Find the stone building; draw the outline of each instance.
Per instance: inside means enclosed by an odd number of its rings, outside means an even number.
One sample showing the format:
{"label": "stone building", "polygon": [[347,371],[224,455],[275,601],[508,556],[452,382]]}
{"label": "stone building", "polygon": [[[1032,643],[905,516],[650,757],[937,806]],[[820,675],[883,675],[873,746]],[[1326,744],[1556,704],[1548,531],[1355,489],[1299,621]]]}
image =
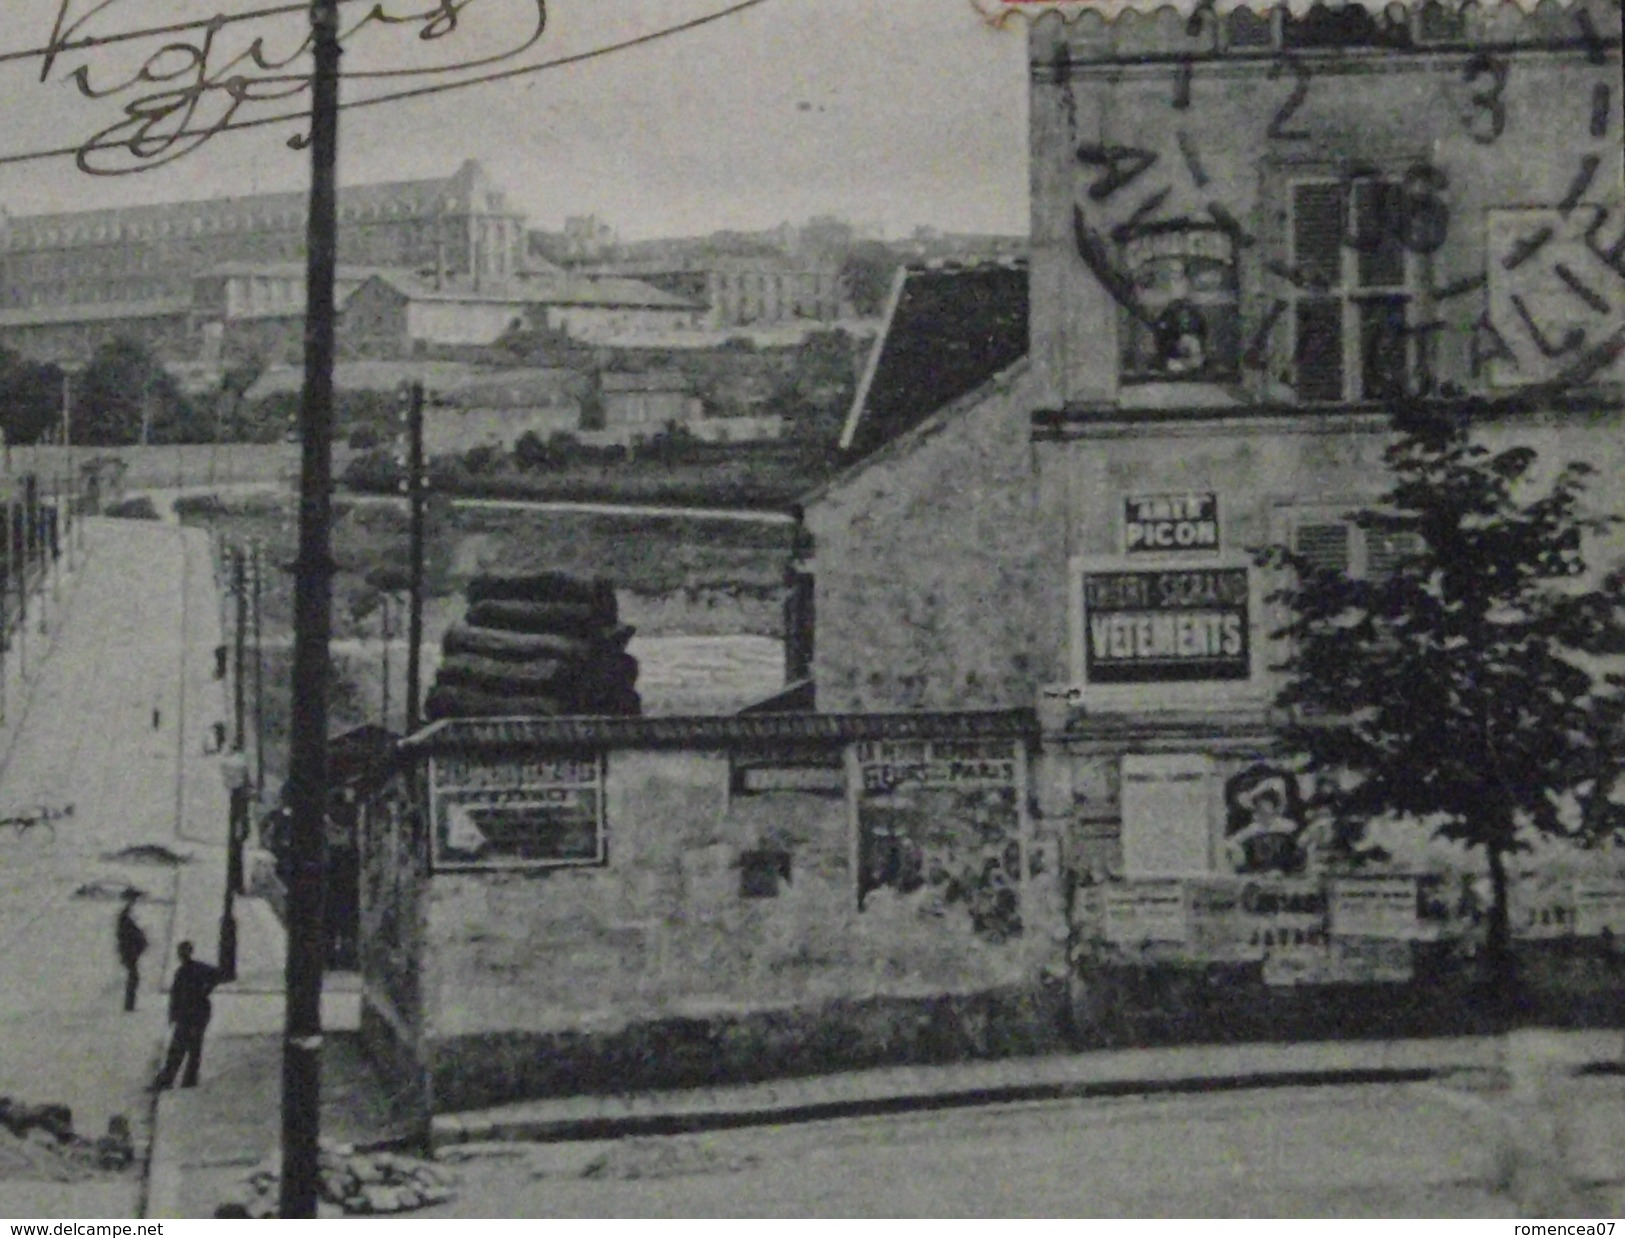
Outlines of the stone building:
{"label": "stone building", "polygon": [[[204,342],[199,330],[175,333],[146,319],[167,320],[192,301],[195,279],[225,263],[266,264],[298,263],[305,252],[306,202],[302,193],[294,192],[0,218],[0,341],[37,354],[71,344],[93,347],[112,332],[147,338],[178,359],[197,355]],[[480,284],[511,279],[526,268],[524,216],[509,206],[504,193],[472,159],[448,177],[345,187],[339,197],[339,255],[345,264],[431,272]]]}
{"label": "stone building", "polygon": [[[692,1084],[874,1063],[1166,1039],[1273,1039],[1476,1030],[1470,957],[1481,937],[1474,857],[1429,845],[1413,823],[1396,831],[1388,860],[1355,873],[1307,850],[1297,869],[1234,860],[1238,830],[1301,834],[1303,787],[1275,750],[1270,585],[1249,550],[1278,539],[1357,574],[1381,572],[1402,547],[1365,539],[1345,513],[1382,490],[1393,398],[1485,409],[1482,437],[1594,465],[1598,506],[1625,511],[1625,202],[1617,3],[1368,12],[1364,7],[1187,18],[1151,0],[1109,24],[1087,12],[1031,25],[1031,260],[903,272],[842,439],[856,462],[806,500],[788,586],[800,631],[780,698],[729,719],[465,720],[414,736],[395,796],[373,813],[363,897],[367,1035],[440,1109],[535,1093]],[[1567,856],[1517,875],[1514,928],[1533,1007],[1566,1023],[1625,1021],[1615,969],[1625,926],[1625,868],[1615,854]],[[1586,547],[1594,564],[1625,560],[1625,536]]]}
{"label": "stone building", "polygon": [[[1322,1001],[1402,1010],[1428,961],[1416,941],[1454,931],[1417,921],[1434,885],[1475,880],[1472,860],[1429,851],[1415,827],[1394,831],[1393,888],[1414,913],[1370,938],[1337,929],[1335,879],[1276,877],[1286,901],[1260,896],[1226,843],[1272,800],[1293,812],[1303,790],[1274,757],[1271,583],[1250,552],[1280,542],[1358,575],[1381,573],[1405,547],[1362,535],[1346,514],[1386,488],[1387,405],[1396,397],[1490,410],[1476,428],[1490,446],[1529,443],[1549,462],[1589,461],[1597,510],[1625,511],[1625,224],[1617,3],[1562,8],[1416,6],[1397,17],[1356,7],[1181,17],[1171,9],[1036,21],[1031,30],[1032,237],[1027,355],[973,352],[979,329],[950,313],[939,355],[974,359],[947,391],[933,391],[931,334],[896,312],[845,436],[864,457],[805,503],[817,621],[812,664],[818,708],[831,711],[1037,707],[1042,736],[1033,774],[1037,816],[1057,828],[1075,891],[1078,936],[1106,945],[1070,959],[1081,1022],[1097,1017],[1114,972],[1092,962],[1185,964],[1169,1014],[1213,1033],[1258,1026],[1237,1005],[1283,1014],[1283,995],[1308,984]],[[1527,896],[1519,936],[1595,936],[1620,916],[1620,875],[1606,861]],[[1594,566],[1625,561],[1625,541],[1614,535],[1587,547]],[[1297,908],[1271,929],[1247,905]],[[1241,968],[1241,982],[1214,990],[1211,967]],[[1588,899],[1616,907],[1586,918]]]}

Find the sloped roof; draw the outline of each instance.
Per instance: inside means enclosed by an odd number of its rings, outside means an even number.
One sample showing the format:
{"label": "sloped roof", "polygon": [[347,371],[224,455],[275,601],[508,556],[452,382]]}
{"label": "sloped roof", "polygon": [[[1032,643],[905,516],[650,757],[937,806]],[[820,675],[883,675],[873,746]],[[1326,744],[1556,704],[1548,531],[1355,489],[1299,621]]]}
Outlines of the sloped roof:
{"label": "sloped roof", "polygon": [[851,458],[861,458],[917,426],[937,410],[977,388],[1024,356],[1028,347],[1028,274],[1025,260],[904,267],[896,275],[880,335],[876,339],[853,400],[839,445]]}
{"label": "sloped roof", "polygon": [[674,295],[637,280],[622,278],[587,278],[565,273],[543,272],[529,278],[524,277],[475,287],[464,276],[446,280],[436,289],[431,279],[407,271],[380,269],[371,276],[401,296],[416,301],[645,308],[702,309],[702,304]]}
{"label": "sloped roof", "polygon": [[0,309],[0,327],[23,327],[82,322],[94,322],[167,317],[184,317],[192,311],[191,298],[167,298],[153,300],[58,304]]}

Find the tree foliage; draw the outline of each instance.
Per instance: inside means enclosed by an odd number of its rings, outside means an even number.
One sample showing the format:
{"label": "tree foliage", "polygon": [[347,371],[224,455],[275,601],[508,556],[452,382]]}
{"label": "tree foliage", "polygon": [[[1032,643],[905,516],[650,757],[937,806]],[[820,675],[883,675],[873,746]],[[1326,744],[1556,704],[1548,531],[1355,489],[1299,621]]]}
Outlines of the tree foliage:
{"label": "tree foliage", "polygon": [[1618,763],[1621,679],[1598,671],[1597,657],[1625,650],[1625,575],[1618,571],[1597,580],[1585,559],[1586,541],[1620,522],[1617,516],[1592,513],[1585,502],[1590,465],[1572,461],[1542,481],[1534,449],[1517,446],[1494,451],[1472,440],[1466,417],[1406,409],[1396,416],[1397,437],[1385,454],[1393,482],[1380,500],[1349,515],[1365,536],[1401,548],[1391,571],[1364,579],[1321,567],[1283,544],[1261,551],[1261,563],[1287,572],[1272,600],[1285,607],[1286,678],[1276,702],[1285,715],[1283,740],[1318,776],[1312,803],[1335,823],[1337,844],[1351,852],[1369,822],[1385,817],[1409,818],[1487,856],[1492,880],[1488,957],[1504,993],[1511,980],[1506,857],[1524,848],[1529,832],[1588,841],[1620,830],[1619,814],[1609,797]]}
{"label": "tree foliage", "polygon": [[136,341],[121,337],[99,347],[75,382],[72,427],[74,442],[109,446],[135,444],[144,440],[153,443],[210,442],[215,432],[214,417],[194,404],[147,348]]}
{"label": "tree foliage", "polygon": [[7,442],[15,444],[33,444],[59,426],[64,374],[56,365],[33,362],[8,350],[0,350],[0,420]]}
{"label": "tree foliage", "polygon": [[840,280],[844,292],[858,316],[875,317],[885,310],[894,273],[899,264],[897,257],[882,241],[866,241],[855,244],[846,255],[840,271]]}

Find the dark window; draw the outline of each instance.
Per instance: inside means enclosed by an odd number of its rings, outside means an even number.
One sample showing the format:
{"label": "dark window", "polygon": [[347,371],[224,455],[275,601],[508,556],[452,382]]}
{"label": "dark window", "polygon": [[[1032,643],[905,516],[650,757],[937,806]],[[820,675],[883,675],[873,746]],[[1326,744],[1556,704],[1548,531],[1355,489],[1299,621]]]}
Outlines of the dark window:
{"label": "dark window", "polygon": [[1294,362],[1297,379],[1296,389],[1300,399],[1315,402],[1336,402],[1343,399],[1344,384],[1342,307],[1339,300],[1331,297],[1304,298],[1298,301]]}

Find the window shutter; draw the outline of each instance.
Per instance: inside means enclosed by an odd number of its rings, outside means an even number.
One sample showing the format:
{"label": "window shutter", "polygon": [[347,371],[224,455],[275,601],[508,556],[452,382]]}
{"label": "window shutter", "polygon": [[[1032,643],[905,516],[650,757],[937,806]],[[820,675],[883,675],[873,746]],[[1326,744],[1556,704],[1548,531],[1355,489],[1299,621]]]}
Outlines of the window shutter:
{"label": "window shutter", "polygon": [[1386,535],[1369,531],[1366,535],[1367,551],[1367,572],[1370,577],[1376,578],[1389,575],[1397,569],[1401,559],[1419,553],[1423,542],[1416,534],[1405,532]]}
{"label": "window shutter", "polygon": [[1296,306],[1295,362],[1296,389],[1299,399],[1308,402],[1335,402],[1344,399],[1344,373],[1342,327],[1342,301],[1331,296],[1301,299]]}
{"label": "window shutter", "polygon": [[1356,184],[1354,195],[1354,236],[1357,240],[1359,287],[1366,289],[1403,287],[1405,283],[1405,256],[1401,241],[1403,198],[1400,186],[1392,181],[1365,181]]}
{"label": "window shutter", "polygon": [[1342,237],[1344,226],[1344,186],[1335,182],[1307,182],[1293,185],[1293,264],[1301,278],[1315,286],[1332,287],[1341,285]]}
{"label": "window shutter", "polygon": [[1300,524],[1294,531],[1294,550],[1319,569],[1347,573],[1351,568],[1351,527],[1345,523],[1326,523]]}

